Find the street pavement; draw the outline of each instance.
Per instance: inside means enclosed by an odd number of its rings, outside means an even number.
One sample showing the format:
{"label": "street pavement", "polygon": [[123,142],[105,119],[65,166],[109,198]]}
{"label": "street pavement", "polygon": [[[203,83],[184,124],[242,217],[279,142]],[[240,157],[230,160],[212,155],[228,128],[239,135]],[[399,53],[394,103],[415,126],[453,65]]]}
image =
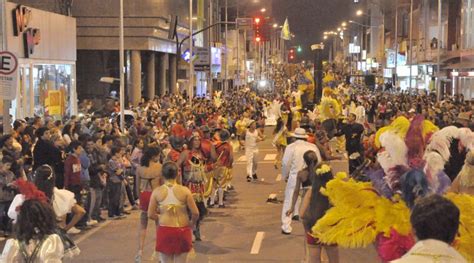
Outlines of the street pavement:
{"label": "street pavement", "polygon": [[[266,130],[267,139],[259,144],[260,150],[258,168],[259,182],[246,183],[245,172],[245,163],[242,151],[235,151],[234,177],[233,182],[235,190],[229,193],[226,199],[226,208],[211,208],[209,214],[204,220],[201,229],[203,241],[195,243],[195,255],[191,262],[302,262],[304,253],[304,231],[300,222],[293,221],[293,233],[289,235],[282,235],[280,227],[281,202],[284,198],[284,192],[285,182],[281,180],[280,169],[275,169],[273,163],[276,152],[271,144],[270,128]],[[75,237],[82,254],[75,259],[67,262],[133,262],[137,250],[138,238],[137,233],[139,221],[139,211],[132,211],[132,214],[125,219],[106,222]],[[380,262],[373,247],[363,249],[340,249],[341,262],[362,263]],[[159,262],[150,259],[154,250],[155,228],[150,221],[143,258],[143,262]],[[270,194],[276,194],[278,202],[268,204],[267,199]]]}

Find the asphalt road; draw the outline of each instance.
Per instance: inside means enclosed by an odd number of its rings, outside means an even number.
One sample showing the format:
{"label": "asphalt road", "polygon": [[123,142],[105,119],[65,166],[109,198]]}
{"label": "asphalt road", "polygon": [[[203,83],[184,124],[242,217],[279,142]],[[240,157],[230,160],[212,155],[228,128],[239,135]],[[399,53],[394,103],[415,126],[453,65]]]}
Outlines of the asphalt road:
{"label": "asphalt road", "polygon": [[[246,182],[245,176],[245,161],[241,157],[244,152],[235,152],[234,178],[233,183],[236,189],[227,196],[226,208],[211,208],[209,214],[204,220],[201,230],[203,241],[195,243],[195,255],[191,262],[302,262],[304,251],[304,231],[300,222],[293,221],[293,233],[289,236],[281,234],[280,223],[281,203],[267,203],[267,199],[270,194],[276,194],[278,200],[283,201],[285,182],[281,181],[280,170],[273,167],[273,157],[276,153],[271,144],[271,139],[267,137],[266,141],[260,143],[260,148],[258,172],[259,181],[251,183]],[[125,219],[105,222],[75,237],[81,250],[80,256],[70,262],[133,262],[137,251],[138,237],[139,212],[135,211]],[[340,249],[341,262],[360,263],[380,262],[377,257],[374,248],[352,250]],[[150,259],[154,248],[154,238],[155,226],[150,222],[143,258],[143,262],[159,262]]]}

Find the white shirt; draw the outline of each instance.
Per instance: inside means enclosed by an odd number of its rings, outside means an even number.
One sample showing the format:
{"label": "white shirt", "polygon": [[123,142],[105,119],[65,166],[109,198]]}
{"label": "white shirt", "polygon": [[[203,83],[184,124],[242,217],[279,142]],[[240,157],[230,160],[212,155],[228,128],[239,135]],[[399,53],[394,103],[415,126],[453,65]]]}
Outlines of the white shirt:
{"label": "white shirt", "polygon": [[[73,193],[67,190],[54,187],[53,192],[53,201],[52,203],[53,209],[57,217],[60,218],[67,214],[72,212],[72,208],[77,202]],[[17,194],[13,200],[10,206],[7,214],[15,223],[18,215],[17,207],[22,205],[25,200],[25,196],[21,194]]]}
{"label": "white shirt", "polygon": [[246,131],[245,142],[245,149],[248,150],[256,150],[257,148],[258,134],[258,130],[253,131],[255,132],[251,132],[248,130]]}
{"label": "white shirt", "polygon": [[445,263],[468,263],[454,248],[447,244],[441,241],[432,239],[428,239],[426,240],[418,241],[403,257],[397,260],[391,261],[393,263],[436,263],[440,262]]}
{"label": "white shirt", "polygon": [[286,147],[282,161],[282,176],[285,180],[290,177],[296,177],[298,172],[305,168],[306,166],[305,162],[303,158],[304,153],[311,150],[315,152],[318,159],[318,163],[320,163],[322,159],[321,158],[320,152],[316,145],[303,140],[297,140]]}

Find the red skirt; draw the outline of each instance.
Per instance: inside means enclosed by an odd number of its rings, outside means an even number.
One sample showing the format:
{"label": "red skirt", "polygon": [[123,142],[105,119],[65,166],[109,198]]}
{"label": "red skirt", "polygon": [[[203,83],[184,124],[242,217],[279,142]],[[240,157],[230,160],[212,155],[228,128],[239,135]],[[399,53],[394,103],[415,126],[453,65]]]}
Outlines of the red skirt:
{"label": "red skirt", "polygon": [[139,197],[140,203],[140,208],[143,212],[147,212],[151,197],[152,193],[151,191],[143,191],[145,192],[141,192]]}
{"label": "red skirt", "polygon": [[192,231],[190,227],[175,227],[159,226],[157,230],[156,245],[156,251],[169,255],[173,255],[185,253],[191,251],[192,247]]}

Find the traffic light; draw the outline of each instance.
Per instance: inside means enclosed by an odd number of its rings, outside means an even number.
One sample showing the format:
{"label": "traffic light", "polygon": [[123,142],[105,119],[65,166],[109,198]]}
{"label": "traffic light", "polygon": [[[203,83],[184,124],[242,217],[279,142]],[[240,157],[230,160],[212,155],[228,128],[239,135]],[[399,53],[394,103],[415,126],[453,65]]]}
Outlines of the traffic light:
{"label": "traffic light", "polygon": [[255,35],[254,40],[258,43],[262,41],[263,39],[262,29],[263,19],[259,17],[255,17],[253,21],[254,35]]}
{"label": "traffic light", "polygon": [[290,48],[288,54],[288,61],[290,62],[294,61],[296,56],[295,54],[295,50],[294,48]]}

